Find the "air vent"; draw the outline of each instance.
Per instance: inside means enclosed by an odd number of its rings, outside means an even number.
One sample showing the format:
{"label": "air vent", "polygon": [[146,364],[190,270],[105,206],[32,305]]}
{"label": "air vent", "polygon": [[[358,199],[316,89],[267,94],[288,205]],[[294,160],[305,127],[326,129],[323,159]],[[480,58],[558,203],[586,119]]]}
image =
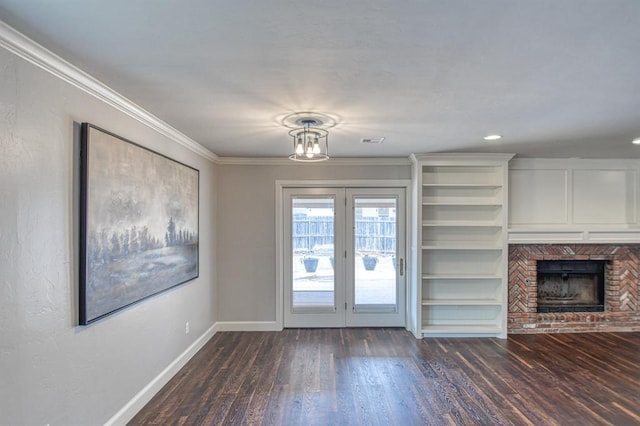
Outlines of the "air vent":
{"label": "air vent", "polygon": [[385,137],[378,137],[376,138],[361,138],[361,141],[359,142],[366,144],[378,144],[382,143],[385,139]]}

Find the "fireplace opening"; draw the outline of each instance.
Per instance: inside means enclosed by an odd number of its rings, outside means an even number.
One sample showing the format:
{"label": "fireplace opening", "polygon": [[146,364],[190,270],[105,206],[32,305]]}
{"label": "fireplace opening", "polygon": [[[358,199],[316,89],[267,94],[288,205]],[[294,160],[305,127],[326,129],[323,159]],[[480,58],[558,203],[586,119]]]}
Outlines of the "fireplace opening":
{"label": "fireplace opening", "polygon": [[559,261],[537,261],[537,312],[541,313],[552,312],[600,312],[604,311],[605,261],[581,260],[563,260]]}

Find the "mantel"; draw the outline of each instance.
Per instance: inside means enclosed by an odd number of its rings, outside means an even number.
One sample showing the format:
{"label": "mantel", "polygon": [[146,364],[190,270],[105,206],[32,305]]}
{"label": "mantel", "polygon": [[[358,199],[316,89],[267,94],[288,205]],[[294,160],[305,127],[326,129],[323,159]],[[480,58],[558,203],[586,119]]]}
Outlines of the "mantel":
{"label": "mantel", "polygon": [[585,230],[566,228],[510,228],[508,231],[508,242],[512,244],[543,244],[576,243],[608,244],[623,243],[636,243],[640,241],[640,229],[622,229],[618,228],[604,229]]}

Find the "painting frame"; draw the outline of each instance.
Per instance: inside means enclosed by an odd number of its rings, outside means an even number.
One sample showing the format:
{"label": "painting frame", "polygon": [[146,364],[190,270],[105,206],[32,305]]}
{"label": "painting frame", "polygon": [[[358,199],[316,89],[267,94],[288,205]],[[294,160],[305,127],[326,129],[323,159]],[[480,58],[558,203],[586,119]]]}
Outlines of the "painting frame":
{"label": "painting frame", "polygon": [[139,302],[195,279],[199,277],[199,170],[89,123],[81,123],[80,165],[79,325],[89,325]]}

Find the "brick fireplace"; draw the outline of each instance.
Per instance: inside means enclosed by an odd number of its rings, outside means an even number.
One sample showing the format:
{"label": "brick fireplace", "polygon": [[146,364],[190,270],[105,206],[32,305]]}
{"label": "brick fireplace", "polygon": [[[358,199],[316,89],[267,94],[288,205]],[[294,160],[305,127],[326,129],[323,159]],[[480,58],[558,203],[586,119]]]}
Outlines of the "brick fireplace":
{"label": "brick fireplace", "polygon": [[[511,334],[608,331],[640,331],[640,307],[639,290],[640,244],[626,245],[591,244],[510,244],[509,249],[508,329]],[[559,312],[537,313],[537,262],[543,260],[595,260],[606,261],[605,271],[604,312]]]}

